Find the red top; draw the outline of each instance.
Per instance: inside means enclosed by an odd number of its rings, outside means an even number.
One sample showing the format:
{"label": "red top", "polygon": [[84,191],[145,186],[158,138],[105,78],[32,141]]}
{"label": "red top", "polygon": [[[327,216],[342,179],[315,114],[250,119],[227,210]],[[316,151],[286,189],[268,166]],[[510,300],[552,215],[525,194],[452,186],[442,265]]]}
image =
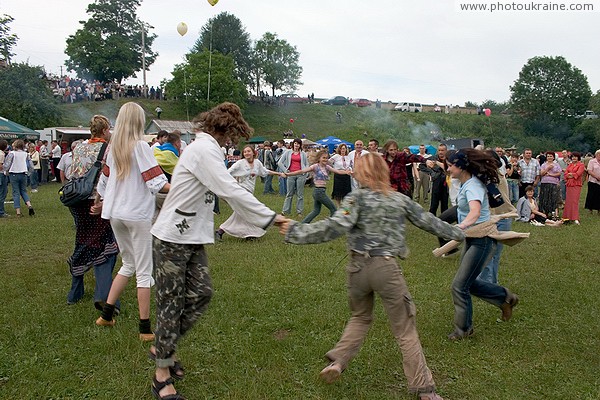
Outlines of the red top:
{"label": "red top", "polygon": [[[583,173],[585,168],[583,162],[577,161],[579,162],[574,162],[568,165],[565,172],[565,182],[567,187],[582,186],[582,179]],[[571,179],[568,175],[570,173],[574,175]]]}
{"label": "red top", "polygon": [[291,160],[289,170],[291,172],[293,172],[301,170],[301,154],[299,153],[292,153],[291,158]]}

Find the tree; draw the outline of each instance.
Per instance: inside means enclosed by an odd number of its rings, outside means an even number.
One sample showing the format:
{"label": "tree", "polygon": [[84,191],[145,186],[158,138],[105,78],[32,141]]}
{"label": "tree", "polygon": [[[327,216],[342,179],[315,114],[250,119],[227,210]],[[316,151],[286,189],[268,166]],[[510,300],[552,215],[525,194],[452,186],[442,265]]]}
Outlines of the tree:
{"label": "tree", "polygon": [[300,79],[303,70],[299,63],[299,54],[295,46],[291,46],[287,41],[278,38],[277,34],[266,32],[261,39],[256,42],[254,53],[257,88],[258,93],[262,81],[271,87],[273,97],[275,94],[275,90],[295,90],[297,86],[301,84]]}
{"label": "tree", "polygon": [[554,122],[565,121],[583,113],[587,109],[592,93],[586,77],[581,71],[569,63],[562,57],[550,57],[545,56],[531,58],[520,71],[519,77],[510,88],[512,108],[515,112],[528,119],[547,118]]}
{"label": "tree", "polygon": [[[145,58],[146,70],[155,60],[158,54],[150,50],[156,35],[148,33],[153,27],[139,20],[135,12],[143,0],[96,0],[88,5],[87,12],[90,16],[89,20],[79,22],[84,26],[66,39],[67,46],[65,52],[69,58],[66,62],[67,67],[77,72],[80,76],[103,81],[115,81],[119,82],[142,70],[142,56],[145,52]],[[142,29],[144,33],[145,46],[142,46]]]}
{"label": "tree", "polygon": [[208,21],[201,29],[200,35],[192,49],[193,53],[200,53],[206,50],[210,50],[215,51],[232,58],[235,66],[235,76],[246,85],[252,85],[252,79],[251,75],[252,63],[251,56],[252,52],[250,36],[246,31],[240,20],[235,16],[226,12],[222,12]]}
{"label": "tree", "polygon": [[50,126],[59,126],[62,118],[61,110],[54,98],[46,80],[44,71],[41,67],[18,63],[0,70],[0,93],[6,94],[0,103],[0,114],[18,123],[33,129],[41,129]]}
{"label": "tree", "polygon": [[16,44],[18,37],[16,34],[11,34],[9,25],[15,18],[5,14],[0,16],[0,54],[6,61],[9,66],[11,63],[11,57],[15,55],[12,51],[12,49]]}
{"label": "tree", "polygon": [[217,104],[227,101],[241,105],[245,104],[247,97],[247,92],[243,83],[234,77],[235,64],[232,58],[216,52],[212,54],[210,62],[210,99],[207,103],[208,92],[209,50],[198,53],[191,53],[186,55],[186,62],[176,65],[172,74],[174,78],[167,83],[166,88],[169,97],[174,99],[189,110],[195,115],[199,110],[207,110]]}

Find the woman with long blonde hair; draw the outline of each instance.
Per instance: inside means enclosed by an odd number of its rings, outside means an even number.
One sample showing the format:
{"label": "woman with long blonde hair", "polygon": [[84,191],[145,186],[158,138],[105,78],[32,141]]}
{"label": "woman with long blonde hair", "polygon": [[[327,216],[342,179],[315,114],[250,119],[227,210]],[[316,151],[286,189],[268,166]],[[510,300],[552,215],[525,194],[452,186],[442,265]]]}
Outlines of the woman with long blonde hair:
{"label": "woman with long blonde hair", "polygon": [[136,103],[130,102],[123,105],[118,114],[106,162],[98,187],[98,194],[104,201],[98,201],[92,208],[93,212],[101,212],[102,219],[109,219],[120,250],[123,264],[114,280],[101,316],[97,319],[96,324],[100,326],[112,326],[116,323],[113,318],[117,301],[131,277],[135,274],[137,283],[137,294],[140,320],[139,327],[140,340],[147,341],[154,340],[150,322],[150,289],[154,282],[152,275],[153,264],[152,259],[152,246],[151,223],[155,208],[155,193],[167,193],[170,186],[155,158],[151,149],[143,139],[145,120],[144,110]]}
{"label": "woman with long blonde hair", "polygon": [[336,381],[358,352],[372,323],[375,293],[379,294],[389,318],[391,329],[402,353],[404,372],[407,378],[409,391],[418,394],[420,400],[443,400],[435,391],[435,383],[425,360],[416,327],[415,306],[395,256],[406,258],[408,251],[404,236],[406,219],[419,228],[446,239],[463,240],[464,236],[461,230],[444,222],[424,211],[420,205],[392,188],[386,163],[379,154],[369,153],[358,158],[354,175],[360,186],[345,197],[340,208],[332,217],[312,224],[304,224],[289,220],[281,225],[280,232],[285,234],[285,241],[296,244],[323,243],[347,234],[347,246],[350,251],[350,260],[347,269],[347,285],[352,315],[339,342],[325,355],[330,362],[319,374],[327,384]]}

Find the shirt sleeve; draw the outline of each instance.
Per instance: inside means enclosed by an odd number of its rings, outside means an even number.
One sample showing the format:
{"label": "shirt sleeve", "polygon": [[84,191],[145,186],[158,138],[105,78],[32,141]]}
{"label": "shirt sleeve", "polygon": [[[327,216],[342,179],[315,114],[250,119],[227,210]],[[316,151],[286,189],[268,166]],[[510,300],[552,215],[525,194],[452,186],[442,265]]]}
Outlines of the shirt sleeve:
{"label": "shirt sleeve", "polygon": [[168,181],[157,161],[153,154],[152,150],[144,141],[139,141],[136,145],[134,152],[135,159],[137,160],[138,166],[143,180],[150,191],[153,195],[159,192]]}

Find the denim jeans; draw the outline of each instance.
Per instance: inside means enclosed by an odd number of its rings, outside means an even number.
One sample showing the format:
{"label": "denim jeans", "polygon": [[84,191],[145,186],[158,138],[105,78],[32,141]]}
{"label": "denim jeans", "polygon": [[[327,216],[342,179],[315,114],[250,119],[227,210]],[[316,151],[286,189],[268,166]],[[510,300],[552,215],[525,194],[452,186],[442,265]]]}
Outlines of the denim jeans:
{"label": "denim jeans", "polygon": [[38,177],[37,172],[35,169],[29,176],[30,185],[32,189],[37,189],[38,187]]}
{"label": "denim jeans", "polygon": [[303,199],[304,195],[304,187],[306,180],[306,175],[296,175],[288,177],[286,182],[287,188],[286,199],[285,197],[282,214],[286,215],[290,215],[291,211],[292,201],[293,195],[296,194],[297,198],[296,210],[298,214],[302,214],[304,209]]}
{"label": "denim jeans", "polygon": [[[106,301],[112,284],[113,271],[117,260],[117,255],[109,256],[103,264],[94,265],[95,282],[94,297],[94,302],[102,301]],[[67,296],[67,303],[75,303],[83,298],[84,292],[84,275],[72,276],[71,288]],[[120,310],[120,300],[118,300],[115,307]]]}
{"label": "denim jeans", "polygon": [[0,216],[4,215],[5,213],[4,202],[6,198],[8,190],[8,188],[9,178],[0,171]]}
{"label": "denim jeans", "polygon": [[268,174],[264,179],[264,187],[263,194],[271,194],[275,193],[274,188],[273,190],[272,183],[273,175]]}
{"label": "denim jeans", "polygon": [[15,209],[20,209],[20,198],[22,197],[25,203],[29,202],[30,199],[27,193],[27,177],[26,173],[10,173],[10,180],[12,188],[13,194],[13,205]]}
{"label": "denim jeans", "polygon": [[287,178],[280,177],[278,178],[279,186],[279,195],[284,196],[288,195],[287,194]]}
{"label": "denim jeans", "polygon": [[506,289],[501,286],[480,280],[478,277],[482,269],[487,263],[495,247],[495,240],[488,237],[481,238],[468,238],[466,239],[459,267],[452,283],[452,294],[455,310],[454,323],[456,331],[461,334],[469,331],[472,327],[472,320],[473,312],[471,295],[478,297],[487,302],[500,307],[505,300],[507,293]]}
{"label": "denim jeans", "polygon": [[517,179],[507,179],[507,181],[509,189],[509,198],[511,202],[513,205],[517,203],[519,198],[519,183]]}
{"label": "denim jeans", "polygon": [[[496,250],[494,251],[491,259],[483,269],[478,278],[478,279],[489,282],[494,284],[498,284],[498,275],[499,265],[501,254],[503,250],[504,245],[502,243],[498,242],[496,246]],[[497,227],[498,231],[510,231],[512,223],[512,218],[506,218],[497,222]]]}
{"label": "denim jeans", "polygon": [[327,196],[326,192],[326,188],[319,187],[315,187],[313,193],[314,207],[310,214],[305,217],[302,221],[302,223],[309,223],[316,217],[320,214],[321,210],[321,205],[325,205],[330,211],[331,216],[336,212],[336,208],[332,200]]}

